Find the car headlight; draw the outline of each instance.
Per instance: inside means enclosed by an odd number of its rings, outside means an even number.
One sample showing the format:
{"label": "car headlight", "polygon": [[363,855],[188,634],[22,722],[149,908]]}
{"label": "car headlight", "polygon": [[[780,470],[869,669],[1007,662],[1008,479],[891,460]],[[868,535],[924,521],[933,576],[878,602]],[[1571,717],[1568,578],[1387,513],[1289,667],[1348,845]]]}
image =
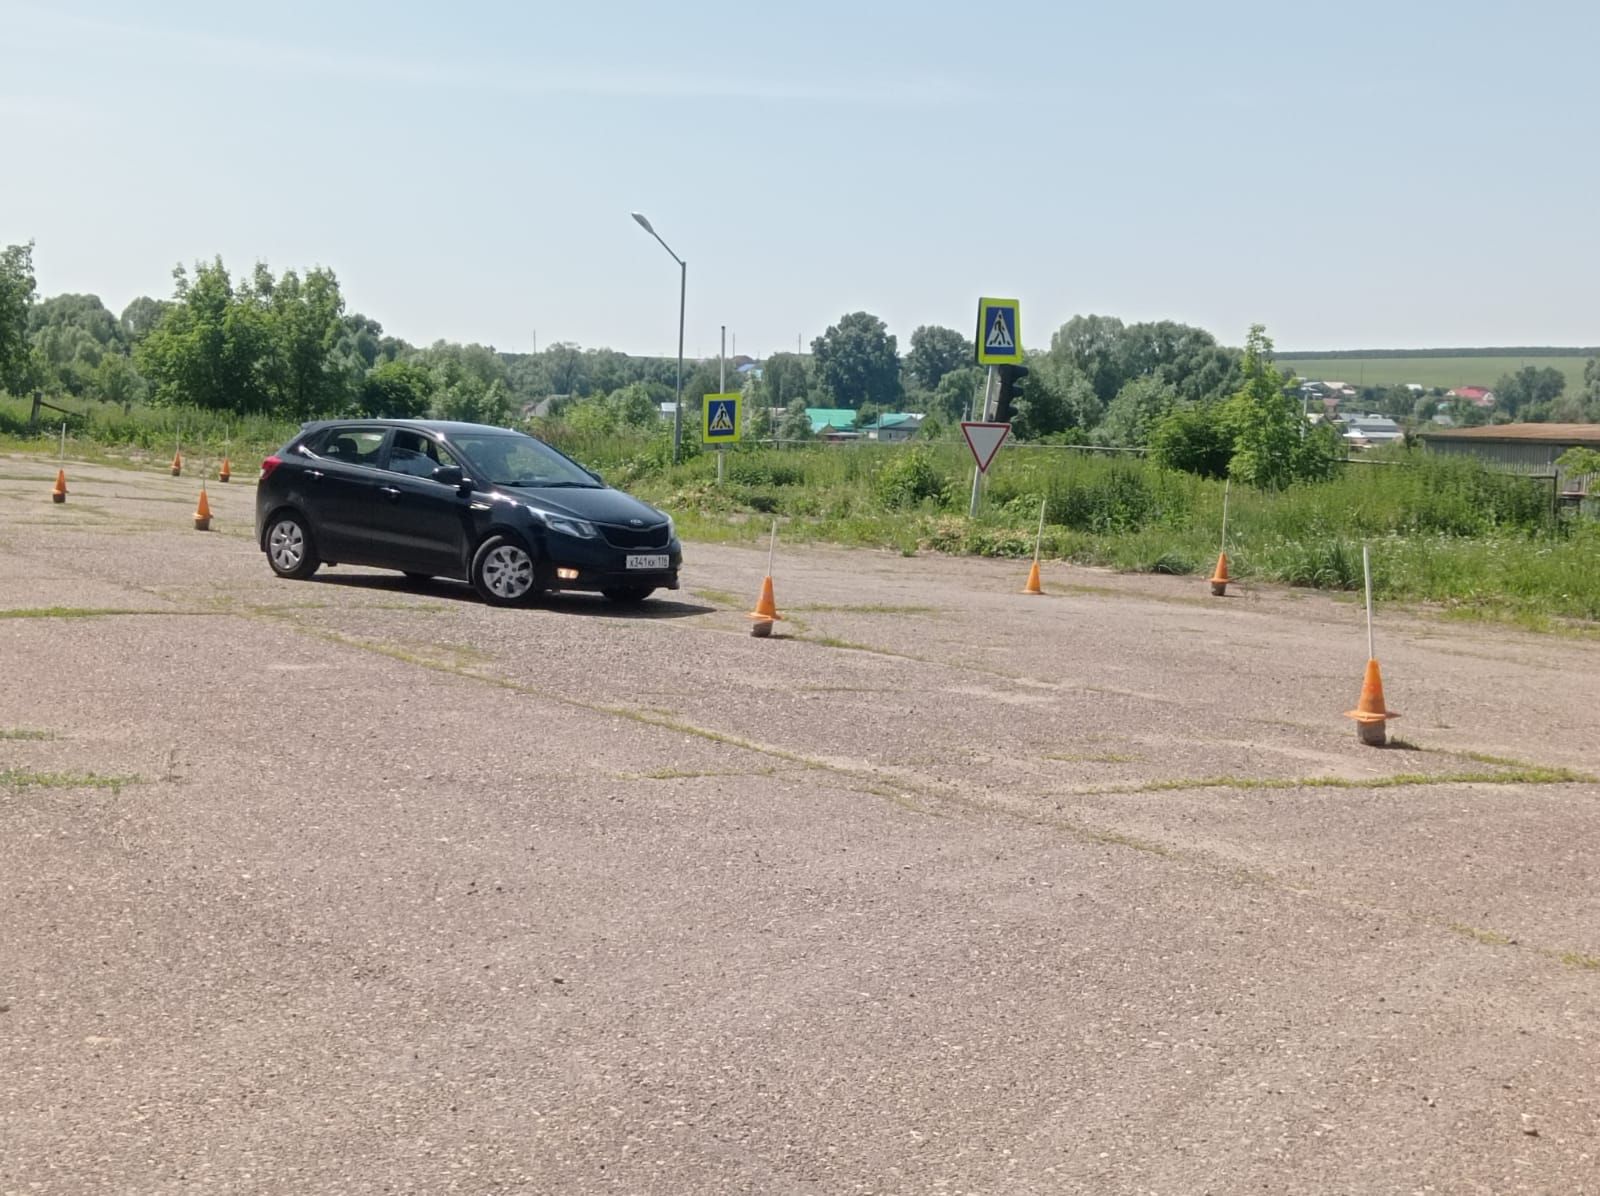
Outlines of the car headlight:
{"label": "car headlight", "polygon": [[676,534],[675,523],[672,517],[668,514],[667,519],[668,540],[675,538]]}
{"label": "car headlight", "polygon": [[544,524],[548,530],[580,539],[592,539],[598,536],[597,530],[592,523],[568,516],[560,515],[530,507],[531,513]]}

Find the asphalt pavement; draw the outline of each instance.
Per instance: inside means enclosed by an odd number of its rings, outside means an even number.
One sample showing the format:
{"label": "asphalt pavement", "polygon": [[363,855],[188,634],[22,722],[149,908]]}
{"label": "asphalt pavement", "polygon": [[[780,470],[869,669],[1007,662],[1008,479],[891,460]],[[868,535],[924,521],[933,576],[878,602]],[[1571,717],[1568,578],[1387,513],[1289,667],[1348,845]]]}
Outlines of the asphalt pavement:
{"label": "asphalt pavement", "polygon": [[1600,1193],[1600,888],[1600,642],[1379,606],[1377,636],[1396,745],[1363,748],[1349,723],[1367,652],[1362,610],[1350,597],[1236,583],[1218,600],[1199,578],[1133,577],[1045,562],[1043,596],[1021,594],[1027,563],[778,545],[776,636],[748,634],[766,548],[686,544],[683,589],[629,612],[588,596],[551,597],[523,611],[485,607],[465,585],[335,567],[303,583],[275,579],[251,538],[252,476],[208,487],[214,530],[193,531],[196,478],[69,462],[69,501],[50,503],[53,462],[0,455],[0,1196],[119,1193]]}

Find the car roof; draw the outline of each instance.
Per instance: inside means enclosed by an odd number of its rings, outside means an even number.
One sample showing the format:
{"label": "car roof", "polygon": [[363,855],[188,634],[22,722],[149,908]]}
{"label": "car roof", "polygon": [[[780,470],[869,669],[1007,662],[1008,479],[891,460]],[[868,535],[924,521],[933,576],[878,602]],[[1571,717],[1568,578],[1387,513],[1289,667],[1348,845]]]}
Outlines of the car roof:
{"label": "car roof", "polygon": [[408,428],[444,434],[492,433],[526,435],[514,429],[461,421],[351,417],[346,418],[309,421],[301,426],[302,434],[333,426],[353,425]]}

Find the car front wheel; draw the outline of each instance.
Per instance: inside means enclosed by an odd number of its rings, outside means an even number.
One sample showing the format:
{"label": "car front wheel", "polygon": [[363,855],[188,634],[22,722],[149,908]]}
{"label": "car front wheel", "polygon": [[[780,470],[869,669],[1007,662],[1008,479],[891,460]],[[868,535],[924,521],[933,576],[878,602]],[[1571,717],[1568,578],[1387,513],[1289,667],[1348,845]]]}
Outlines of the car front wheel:
{"label": "car front wheel", "polygon": [[536,593],[535,566],[533,556],[519,540],[507,535],[494,535],[486,539],[479,547],[472,560],[470,579],[474,588],[483,600],[493,605],[510,606],[525,603]]}
{"label": "car front wheel", "polygon": [[279,576],[297,580],[307,579],[315,572],[321,563],[309,530],[301,516],[293,512],[283,512],[273,517],[267,529],[265,540],[266,551],[270,566]]}

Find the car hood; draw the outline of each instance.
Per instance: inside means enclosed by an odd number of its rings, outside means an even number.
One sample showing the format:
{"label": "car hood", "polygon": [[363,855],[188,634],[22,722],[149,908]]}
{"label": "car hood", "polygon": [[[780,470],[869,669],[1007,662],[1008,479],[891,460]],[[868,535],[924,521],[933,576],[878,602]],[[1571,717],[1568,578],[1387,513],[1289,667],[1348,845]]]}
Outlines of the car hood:
{"label": "car hood", "polygon": [[629,526],[637,519],[639,527],[657,527],[667,522],[667,517],[656,509],[624,492],[607,487],[585,488],[553,488],[500,486],[494,492],[512,500],[530,505],[552,513],[565,515],[592,522]]}

